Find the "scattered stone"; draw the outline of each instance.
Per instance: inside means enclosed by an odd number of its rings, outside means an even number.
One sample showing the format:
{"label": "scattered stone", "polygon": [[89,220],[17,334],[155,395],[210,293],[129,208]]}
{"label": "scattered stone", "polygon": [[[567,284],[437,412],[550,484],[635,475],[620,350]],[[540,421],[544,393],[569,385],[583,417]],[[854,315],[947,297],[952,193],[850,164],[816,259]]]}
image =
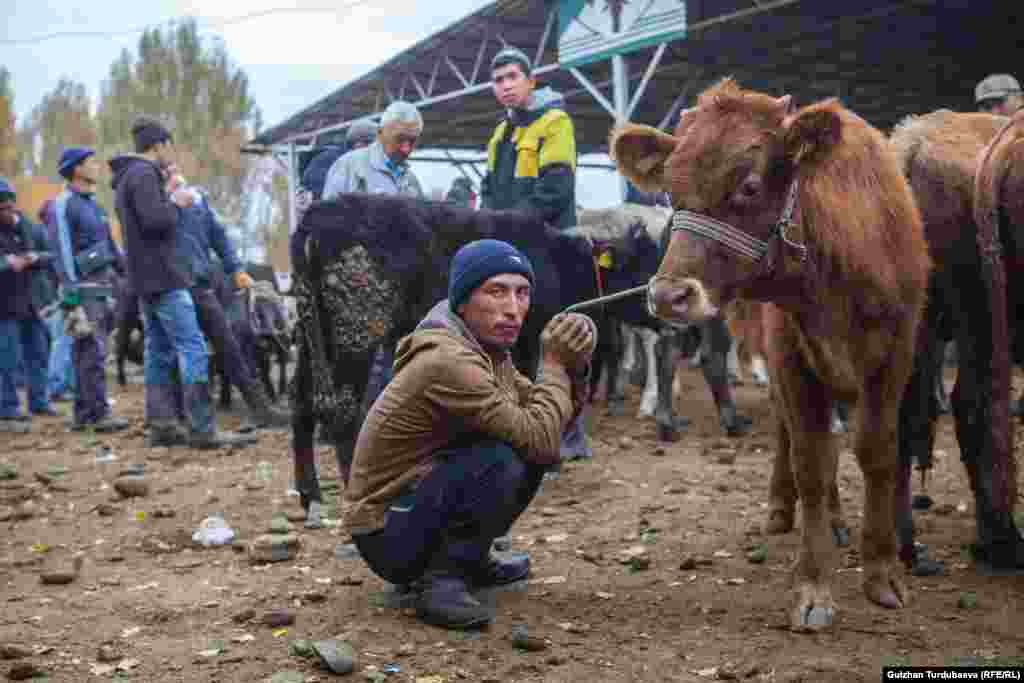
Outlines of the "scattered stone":
{"label": "scattered stone", "polygon": [[116,516],[122,512],[122,508],[116,505],[109,503],[101,503],[94,508],[100,516],[107,517]]}
{"label": "scattered stone", "polygon": [[15,681],[29,680],[33,678],[46,676],[45,674],[39,667],[32,663],[28,662],[19,662],[12,667],[7,674],[7,679]]}
{"label": "scattered stone", "polygon": [[548,646],[547,642],[542,638],[536,637],[529,635],[526,627],[521,625],[517,625],[512,627],[511,638],[512,645],[517,649],[529,652],[538,652],[546,650]]}
{"label": "scattered stone", "polygon": [[120,661],[124,656],[118,644],[112,641],[109,641],[100,645],[97,652],[97,660],[102,663],[110,663]]}
{"label": "scattered stone", "polygon": [[170,507],[166,506],[162,506],[157,508],[153,510],[152,516],[157,519],[168,519],[176,517],[176,510]]}
{"label": "scattered stone", "polygon": [[276,673],[267,679],[268,683],[305,683],[306,679],[302,673],[293,671],[284,671]]}
{"label": "scattered stone", "polygon": [[679,569],[685,571],[690,571],[702,566],[711,566],[714,562],[710,559],[692,555],[687,555],[680,561]]}
{"label": "scattered stone", "polygon": [[283,515],[281,516],[274,516],[271,520],[269,527],[269,533],[274,534],[287,534],[293,531],[294,527]]}
{"label": "scattered stone", "polygon": [[124,498],[141,497],[146,497],[149,493],[149,483],[144,477],[135,475],[128,475],[117,478],[113,484],[114,489]]}
{"label": "scattered stone", "polygon": [[82,556],[74,557],[73,566],[72,570],[58,570],[43,572],[40,576],[41,583],[48,585],[64,585],[73,582],[79,575],[83,562]]}
{"label": "scattered stone", "polygon": [[306,518],[306,512],[300,508],[298,509],[290,509],[284,512],[284,517],[288,522],[297,523],[305,522]]}
{"label": "scattered stone", "polygon": [[5,508],[0,508],[0,522],[8,521],[12,519],[14,514],[14,509],[7,507],[3,507]]}
{"label": "scattered stone", "polygon": [[715,486],[715,491],[722,493],[727,493],[730,491],[730,487],[726,484],[720,483]]}
{"label": "scattered stone", "polygon": [[292,613],[282,610],[273,610],[264,614],[262,620],[263,624],[272,628],[280,628],[290,626],[295,623],[295,617]]}
{"label": "scattered stone", "polygon": [[668,486],[663,489],[663,494],[668,495],[680,495],[689,493],[689,489],[687,486],[679,484],[673,484]]}
{"label": "scattered stone", "polygon": [[635,446],[635,442],[630,436],[624,436],[619,439],[618,445],[620,449],[625,451],[632,450]]}
{"label": "scattered stone", "polygon": [[310,641],[304,639],[300,639],[291,642],[289,646],[289,653],[290,655],[304,658],[313,656],[315,654]]}
{"label": "scattered stone", "polygon": [[396,654],[400,657],[404,657],[411,656],[415,654],[415,646],[410,643],[406,643],[401,645],[398,649]]}
{"label": "scattered stone", "polygon": [[323,663],[332,673],[345,674],[352,672],[355,667],[355,658],[354,651],[351,645],[339,640],[330,639],[313,642],[312,647]]}
{"label": "scattered stone", "polygon": [[977,597],[975,593],[971,592],[962,592],[959,597],[958,602],[958,608],[963,609],[974,609],[977,605]]}
{"label": "scattered stone", "polygon": [[658,446],[651,450],[651,455],[658,457],[662,457],[666,455],[668,451],[664,447]]}
{"label": "scattered stone", "polygon": [[232,621],[236,623],[244,623],[249,621],[257,616],[254,608],[246,608],[232,616]]}
{"label": "scattered stone", "polygon": [[23,521],[31,519],[37,515],[39,510],[39,506],[31,500],[27,500],[14,508],[11,517],[12,521]]}
{"label": "scattered stone", "polygon": [[263,490],[266,486],[266,484],[260,481],[250,480],[245,482],[244,486],[245,490],[252,492],[257,491]]}
{"label": "scattered stone", "polygon": [[952,504],[947,502],[938,505],[933,508],[933,513],[937,515],[943,516],[947,516],[952,514],[956,510],[956,506]]}
{"label": "scattered stone", "polygon": [[747,553],[747,557],[748,561],[754,564],[761,564],[765,562],[767,558],[767,548],[762,545],[758,545]]}
{"label": "scattered stone", "polygon": [[0,481],[15,480],[18,476],[17,468],[13,465],[4,463],[0,463]]}
{"label": "scattered stone", "polygon": [[250,560],[254,563],[277,562],[294,559],[300,549],[301,541],[299,537],[293,534],[263,534],[253,540],[249,547]]}
{"label": "scattered stone", "polygon": [[7,660],[11,660],[22,659],[30,656],[32,652],[29,648],[19,645],[11,643],[6,643],[4,644],[0,644],[0,659]]}
{"label": "scattered stone", "polygon": [[736,463],[736,455],[735,451],[721,451],[716,454],[715,462],[720,465],[731,465]]}
{"label": "scattered stone", "polygon": [[311,590],[303,593],[300,597],[305,602],[315,604],[325,602],[327,599],[327,595],[321,591]]}

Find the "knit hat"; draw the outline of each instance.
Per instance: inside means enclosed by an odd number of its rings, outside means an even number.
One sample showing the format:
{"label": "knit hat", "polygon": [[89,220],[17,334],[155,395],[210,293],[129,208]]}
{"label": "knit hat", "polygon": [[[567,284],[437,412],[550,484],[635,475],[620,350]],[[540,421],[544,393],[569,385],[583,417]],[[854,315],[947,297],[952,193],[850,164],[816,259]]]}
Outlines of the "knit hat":
{"label": "knit hat", "polygon": [[95,153],[94,149],[87,147],[67,147],[63,152],[58,163],[58,173],[66,179],[70,180],[74,168],[87,158]]}
{"label": "knit hat", "polygon": [[173,137],[167,128],[155,119],[147,118],[139,119],[133,126],[131,133],[137,150],[146,150],[158,144],[173,140]]}
{"label": "knit hat", "polygon": [[533,284],[535,278],[531,263],[522,253],[509,243],[491,239],[482,239],[462,246],[452,259],[450,267],[448,296],[450,309],[454,312],[460,304],[464,303],[478,286],[488,279],[496,275],[510,273],[523,275]]}
{"label": "knit hat", "polygon": [[491,62],[491,71],[493,72],[496,68],[512,63],[520,65],[525,76],[529,76],[531,72],[531,63],[529,58],[522,50],[512,47],[505,47],[497,53]]}
{"label": "knit hat", "polygon": [[10,182],[4,177],[0,175],[0,196],[7,195],[16,196],[16,192],[14,188]]}

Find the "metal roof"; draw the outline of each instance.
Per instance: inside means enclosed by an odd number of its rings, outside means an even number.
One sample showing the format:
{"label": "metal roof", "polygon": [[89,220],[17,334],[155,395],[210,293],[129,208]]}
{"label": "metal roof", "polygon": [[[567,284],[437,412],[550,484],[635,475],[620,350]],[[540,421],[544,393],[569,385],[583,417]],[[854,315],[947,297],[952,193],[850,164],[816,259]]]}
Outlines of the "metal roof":
{"label": "metal roof", "polygon": [[[799,105],[835,95],[872,123],[886,129],[906,115],[942,108],[973,110],[973,88],[980,79],[992,72],[1011,72],[1024,62],[1024,2],[995,0],[687,0],[688,36],[669,43],[631,119],[657,126],[674,105],[687,106],[704,87],[724,76],[734,76],[743,86],[778,94],[791,93]],[[381,112],[392,97],[418,102],[426,124],[419,148],[482,149],[502,114],[488,83],[488,62],[505,42],[540,56],[537,81],[563,93],[575,124],[579,153],[603,152],[613,118],[576,76],[557,65],[557,20],[548,31],[551,4],[545,0],[497,0],[408,49],[283,122],[259,134],[245,148],[256,153],[289,142],[308,143],[316,131]],[[658,46],[652,46],[625,56],[631,94],[642,80]],[[610,65],[606,60],[580,67],[583,76],[610,100]]]}

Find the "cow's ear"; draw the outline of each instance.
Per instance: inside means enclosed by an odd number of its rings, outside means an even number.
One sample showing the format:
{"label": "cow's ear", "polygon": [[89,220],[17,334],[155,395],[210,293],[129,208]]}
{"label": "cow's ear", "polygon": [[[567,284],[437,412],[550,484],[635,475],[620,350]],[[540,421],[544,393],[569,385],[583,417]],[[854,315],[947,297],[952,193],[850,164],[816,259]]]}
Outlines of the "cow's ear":
{"label": "cow's ear", "polygon": [[795,163],[813,161],[824,157],[839,143],[842,132],[842,122],[832,100],[805,108],[787,119],[784,124],[786,155]]}
{"label": "cow's ear", "polygon": [[678,139],[653,127],[628,122],[616,126],[610,135],[609,148],[610,156],[616,164],[619,172],[633,182],[638,189],[645,191],[666,191],[664,174],[665,162],[677,145]]}

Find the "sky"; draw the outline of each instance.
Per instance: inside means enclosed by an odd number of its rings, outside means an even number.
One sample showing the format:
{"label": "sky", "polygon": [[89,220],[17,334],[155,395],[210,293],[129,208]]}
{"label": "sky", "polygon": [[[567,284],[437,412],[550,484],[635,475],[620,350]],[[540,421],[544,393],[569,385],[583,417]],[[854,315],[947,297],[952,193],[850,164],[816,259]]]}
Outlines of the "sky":
{"label": "sky", "polygon": [[[73,0],[16,0],[0,29],[0,63],[11,71],[15,97],[15,110],[20,122],[62,76],[84,83],[94,102],[111,65],[124,47],[135,52],[142,28],[189,16],[196,18],[205,36],[222,38],[231,57],[249,76],[252,95],[261,109],[265,128],[275,125],[425,37],[487,4],[486,0],[278,0],[145,0],[141,2],[98,0],[84,4]],[[582,170],[578,200],[587,207],[607,206],[617,184],[609,172]],[[458,172],[446,165],[416,164],[414,169],[428,191],[436,187],[447,189]],[[62,36],[40,41],[44,35],[67,32],[120,34],[98,36]],[[8,43],[34,39],[32,43]]]}

